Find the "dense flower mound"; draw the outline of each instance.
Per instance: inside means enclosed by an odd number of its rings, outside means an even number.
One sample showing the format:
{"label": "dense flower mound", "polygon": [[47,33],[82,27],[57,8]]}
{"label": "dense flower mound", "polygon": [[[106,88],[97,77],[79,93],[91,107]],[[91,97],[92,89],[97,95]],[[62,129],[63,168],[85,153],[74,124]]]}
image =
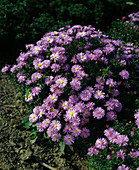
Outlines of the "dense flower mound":
{"label": "dense flower mound", "polygon": [[[118,98],[120,94],[120,89],[130,88],[133,84],[132,80],[136,77],[138,66],[138,54],[139,49],[130,43],[124,45],[121,40],[114,40],[110,39],[99,30],[95,30],[91,25],[87,26],[74,25],[76,26],[68,26],[61,28],[57,31],[46,33],[35,45],[31,44],[26,45],[27,52],[21,52],[17,60],[17,64],[12,66],[7,65],[3,67],[2,72],[10,71],[11,74],[15,76],[20,87],[25,90],[24,100],[34,106],[33,110],[29,117],[29,121],[36,125],[38,132],[43,132],[53,141],[63,141],[67,145],[72,145],[78,137],[87,138],[90,134],[90,129],[86,126],[91,123],[92,118],[97,120],[112,121],[119,115],[123,108],[121,103]],[[100,143],[102,143],[101,147],[104,148],[107,143],[104,139],[99,139],[97,146],[100,147]]]}

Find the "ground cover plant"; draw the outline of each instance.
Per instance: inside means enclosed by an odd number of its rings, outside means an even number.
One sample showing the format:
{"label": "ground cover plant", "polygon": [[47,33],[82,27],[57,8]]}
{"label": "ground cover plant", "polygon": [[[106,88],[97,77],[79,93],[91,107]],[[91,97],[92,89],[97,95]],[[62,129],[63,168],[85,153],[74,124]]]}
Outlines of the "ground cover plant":
{"label": "ground cover plant", "polygon": [[[137,80],[138,68],[138,47],[130,43],[123,44],[121,40],[114,40],[105,35],[99,30],[95,30],[95,28],[90,25],[86,26],[77,25],[73,26],[68,26],[60,28],[59,30],[46,33],[36,44],[27,44],[26,46],[27,52],[21,52],[19,56],[16,60],[17,64],[11,66],[7,65],[3,67],[2,72],[8,72],[9,76],[17,83],[20,91],[23,95],[22,99],[28,106],[28,116],[23,119],[22,123],[25,127],[29,127],[32,129],[30,134],[32,143],[41,137],[45,138],[47,142],[51,141],[60,143],[61,151],[64,152],[65,145],[72,147],[76,141],[82,138],[88,138],[90,135],[93,136],[93,129],[98,125],[103,131],[108,123],[108,125],[113,125],[113,121],[117,118],[121,122],[125,119],[130,119],[134,122],[134,112],[137,106],[136,96],[138,84]],[[107,146],[107,143],[105,139],[98,144],[103,147],[103,141]]]}

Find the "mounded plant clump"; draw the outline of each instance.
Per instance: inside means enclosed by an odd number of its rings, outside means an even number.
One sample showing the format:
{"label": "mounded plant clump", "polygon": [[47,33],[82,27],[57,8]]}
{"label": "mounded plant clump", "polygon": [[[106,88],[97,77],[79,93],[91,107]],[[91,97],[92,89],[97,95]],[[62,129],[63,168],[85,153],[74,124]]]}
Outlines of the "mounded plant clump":
{"label": "mounded plant clump", "polygon": [[[22,94],[24,94],[23,99],[28,105],[30,115],[22,121],[26,124],[26,127],[31,126],[32,130],[30,136],[32,136],[32,141],[35,142],[37,138],[37,134],[40,132],[47,140],[55,142],[60,142],[62,150],[64,150],[65,145],[73,145],[77,139],[83,138],[87,138],[91,135],[94,125],[101,125],[101,128],[104,128],[106,124],[113,122],[114,119],[118,118],[122,121],[126,117],[134,119],[134,115],[130,112],[137,105],[133,105],[132,109],[127,106],[128,104],[127,96],[131,94],[134,103],[135,103],[136,96],[138,65],[138,48],[131,43],[123,44],[121,40],[114,40],[110,39],[99,30],[95,30],[91,25],[87,26],[76,25],[63,27],[56,31],[46,33],[35,45],[31,44],[26,45],[27,52],[21,53],[17,59],[17,64],[12,66],[8,65],[4,66],[1,72],[9,72],[9,74],[17,83]],[[126,105],[128,109],[125,108]]]}

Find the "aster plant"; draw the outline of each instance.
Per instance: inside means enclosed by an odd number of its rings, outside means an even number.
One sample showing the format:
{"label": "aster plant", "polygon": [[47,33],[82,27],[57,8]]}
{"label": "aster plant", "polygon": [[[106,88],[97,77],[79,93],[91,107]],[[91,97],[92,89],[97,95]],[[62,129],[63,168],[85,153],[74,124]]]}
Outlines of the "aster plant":
{"label": "aster plant", "polygon": [[[132,44],[123,44],[121,40],[114,40],[110,39],[99,30],[95,30],[95,28],[90,25],[86,26],[77,25],[73,26],[69,26],[63,27],[56,31],[47,33],[35,44],[27,44],[26,46],[27,52],[21,52],[19,56],[16,60],[17,64],[11,66],[7,65],[2,68],[2,72],[8,72],[10,76],[17,82],[19,89],[24,93],[22,98],[28,105],[29,110],[28,112],[30,115],[21,122],[33,128],[30,135],[33,136],[33,143],[37,138],[37,133],[42,133],[45,138],[54,142],[60,142],[63,149],[65,145],[73,145],[77,139],[90,137],[95,122],[105,125],[107,121],[111,122],[121,113],[124,108],[121,101],[122,99],[119,97],[120,93],[125,92],[125,86],[132,86],[133,84],[132,80],[134,79],[134,85],[136,85],[136,73],[138,64],[138,48]],[[97,143],[98,148],[99,147],[105,148],[107,144],[106,140],[101,137]],[[125,117],[123,113],[121,117]]]}

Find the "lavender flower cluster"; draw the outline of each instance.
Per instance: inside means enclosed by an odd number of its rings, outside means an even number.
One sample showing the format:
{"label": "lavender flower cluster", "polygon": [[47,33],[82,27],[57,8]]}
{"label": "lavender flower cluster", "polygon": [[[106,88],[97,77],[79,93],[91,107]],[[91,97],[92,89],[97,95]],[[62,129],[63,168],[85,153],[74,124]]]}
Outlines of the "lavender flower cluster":
{"label": "lavender flower cluster", "polygon": [[[122,135],[117,131],[110,127],[110,128],[104,130],[104,133],[105,138],[99,138],[96,141],[94,146],[89,148],[88,149],[88,155],[92,156],[96,155],[97,156],[101,156],[102,158],[102,152],[100,151],[103,151],[104,156],[103,158],[109,161],[109,160],[113,160],[113,162],[119,160],[119,159],[122,160],[122,165],[117,166],[117,170],[125,169],[129,170],[130,168],[131,167],[127,167],[125,166],[127,165],[123,164],[126,159],[130,160],[133,159],[138,159],[139,155],[139,151],[135,149],[134,150],[135,145],[138,146],[138,140],[134,141],[135,144],[133,144],[130,138],[129,137],[134,138],[132,137],[136,134],[134,133],[135,127],[132,127],[132,131],[130,128],[130,133],[126,132],[128,133],[128,137],[127,135]],[[136,119],[138,119],[139,111],[139,109],[134,115]],[[104,149],[106,149],[107,147],[107,152],[106,150],[104,154]],[[136,122],[137,127],[138,129],[138,122]],[[126,127],[127,126],[130,124],[126,123]],[[131,124],[131,121],[128,122]],[[108,124],[107,127],[109,127]],[[104,139],[106,138],[107,136],[107,139]],[[129,146],[133,145],[132,146],[132,147]],[[119,146],[116,146],[117,145]]]}
{"label": "lavender flower cluster", "polygon": [[[121,84],[124,86],[130,86],[127,81],[130,77],[129,71],[127,70],[128,66],[132,64],[132,60],[136,61],[138,57],[137,54],[139,49],[134,47],[133,44],[129,44],[123,45],[122,41],[110,39],[99,30],[96,31],[91,25],[87,26],[74,25],[76,26],[68,26],[61,28],[57,31],[47,33],[35,45],[31,44],[25,45],[28,51],[25,53],[21,52],[17,60],[17,65],[12,66],[8,65],[2,68],[2,72],[10,71],[12,74],[16,74],[17,79],[20,84],[24,83],[27,88],[32,87],[27,97],[25,93],[25,101],[27,102],[34,101],[37,96],[41,93],[42,89],[40,82],[41,81],[46,88],[47,85],[48,91],[47,96],[45,97],[41,106],[35,106],[32,113],[29,117],[30,122],[37,123],[37,128],[39,132],[44,132],[54,141],[64,140],[66,145],[71,145],[74,143],[75,139],[80,137],[87,138],[90,134],[90,130],[85,127],[91,116],[95,119],[103,119],[108,121],[112,121],[117,117],[117,113],[122,111],[122,105],[116,97],[120,94],[118,88]],[[102,148],[108,143],[104,140],[100,139],[97,146]],[[113,69],[116,65],[120,66],[120,70],[114,75],[115,71]],[[24,75],[23,71],[25,68],[28,72]],[[34,72],[30,74],[30,69],[34,69]],[[28,63],[32,59],[33,63]],[[90,70],[94,68],[94,72],[90,71]],[[123,140],[122,136],[119,140]]]}

